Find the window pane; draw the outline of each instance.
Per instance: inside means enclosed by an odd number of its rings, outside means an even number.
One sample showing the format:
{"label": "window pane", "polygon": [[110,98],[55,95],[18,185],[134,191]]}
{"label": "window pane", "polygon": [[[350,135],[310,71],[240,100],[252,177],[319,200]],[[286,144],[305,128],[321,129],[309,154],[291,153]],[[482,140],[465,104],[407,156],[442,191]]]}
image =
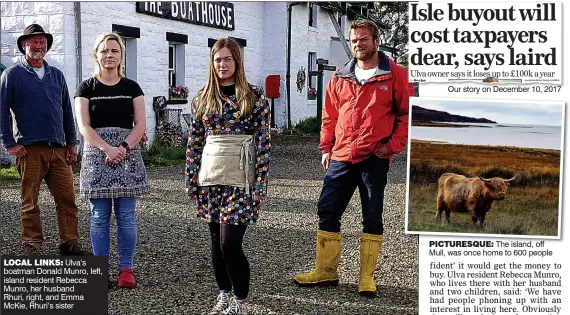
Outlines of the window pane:
{"label": "window pane", "polygon": [[175,74],[173,70],[169,70],[169,86],[172,87],[176,85],[175,78]]}
{"label": "window pane", "polygon": [[[308,72],[317,70],[316,61],[316,52],[309,52],[308,57]],[[316,85],[316,78],[310,75],[308,75],[308,87],[315,87]]]}
{"label": "window pane", "polygon": [[169,66],[168,64],[169,69],[173,69],[174,67],[175,62],[174,57],[175,59],[174,52],[174,46],[169,46]]}
{"label": "window pane", "polygon": [[309,26],[313,26],[313,3],[309,3],[309,23],[308,21]]}
{"label": "window pane", "polygon": [[127,75],[127,67],[129,59],[127,57],[126,48],[125,51],[124,62],[123,69],[125,77],[129,77]]}
{"label": "window pane", "polygon": [[317,6],[312,3],[309,3],[309,26],[313,27],[317,27]]}
{"label": "window pane", "polygon": [[126,77],[133,80],[137,79],[137,38],[125,38],[125,53],[123,57],[122,64],[124,72]]}

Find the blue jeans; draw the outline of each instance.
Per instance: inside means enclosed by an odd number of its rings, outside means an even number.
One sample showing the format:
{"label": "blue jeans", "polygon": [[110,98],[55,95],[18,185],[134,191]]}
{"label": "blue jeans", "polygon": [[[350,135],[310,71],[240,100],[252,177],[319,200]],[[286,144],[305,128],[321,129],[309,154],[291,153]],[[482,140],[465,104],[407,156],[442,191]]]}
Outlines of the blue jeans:
{"label": "blue jeans", "polygon": [[362,207],[362,214],[363,232],[368,234],[383,235],[383,208],[384,192],[387,181],[387,176],[389,168],[389,160],[381,158],[374,155],[369,158],[361,162],[355,164],[331,160],[324,178],[323,188],[318,203],[319,229],[323,231],[332,232],[340,232],[342,216],[346,209],[357,187],[359,188]]}
{"label": "blue jeans", "polygon": [[[137,238],[137,228],[135,216],[135,212],[136,198],[132,197],[130,198],[102,199],[90,199],[91,207],[91,226],[90,231],[93,251],[95,256],[105,256],[109,257],[110,247],[110,220],[112,209],[112,204],[114,201],[114,208],[118,231],[117,238],[119,257],[119,270],[126,268],[132,269]],[[109,261],[109,269],[110,267],[110,259]]]}

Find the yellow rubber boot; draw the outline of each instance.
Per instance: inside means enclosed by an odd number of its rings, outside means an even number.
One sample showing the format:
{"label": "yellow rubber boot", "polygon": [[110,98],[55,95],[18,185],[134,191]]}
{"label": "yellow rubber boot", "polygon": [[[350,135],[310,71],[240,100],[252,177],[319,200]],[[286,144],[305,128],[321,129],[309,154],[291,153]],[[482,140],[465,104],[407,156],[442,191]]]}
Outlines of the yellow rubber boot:
{"label": "yellow rubber boot", "polygon": [[293,279],[296,284],[300,286],[323,286],[338,285],[338,280],[339,278],[337,269],[340,261],[341,245],[341,236],[340,232],[329,232],[318,230],[317,234],[316,255],[316,267],[309,273],[295,275]]}
{"label": "yellow rubber boot", "polygon": [[361,233],[360,256],[360,269],[359,286],[358,291],[361,296],[372,296],[376,295],[376,286],[373,277],[380,251],[382,242],[382,235],[377,235],[365,233]]}

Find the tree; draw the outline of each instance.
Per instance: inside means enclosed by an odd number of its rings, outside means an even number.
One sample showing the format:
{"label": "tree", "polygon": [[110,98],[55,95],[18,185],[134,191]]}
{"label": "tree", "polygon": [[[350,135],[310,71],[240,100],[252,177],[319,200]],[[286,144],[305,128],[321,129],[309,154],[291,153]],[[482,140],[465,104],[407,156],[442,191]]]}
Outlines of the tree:
{"label": "tree", "polygon": [[[374,2],[374,9],[368,10],[368,18],[374,21],[379,26],[380,36],[380,44],[392,48],[394,52],[394,59],[396,60],[400,57],[404,57],[408,52],[408,2]],[[404,63],[407,64],[407,57]]]}

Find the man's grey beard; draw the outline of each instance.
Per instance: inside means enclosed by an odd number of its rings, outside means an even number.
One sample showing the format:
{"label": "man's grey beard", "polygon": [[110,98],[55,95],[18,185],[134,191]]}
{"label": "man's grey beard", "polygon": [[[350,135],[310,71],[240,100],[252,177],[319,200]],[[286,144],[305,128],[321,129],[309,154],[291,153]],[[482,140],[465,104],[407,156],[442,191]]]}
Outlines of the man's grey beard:
{"label": "man's grey beard", "polygon": [[46,55],[42,52],[33,52],[30,57],[32,58],[30,59],[37,60],[42,60],[44,57]]}

